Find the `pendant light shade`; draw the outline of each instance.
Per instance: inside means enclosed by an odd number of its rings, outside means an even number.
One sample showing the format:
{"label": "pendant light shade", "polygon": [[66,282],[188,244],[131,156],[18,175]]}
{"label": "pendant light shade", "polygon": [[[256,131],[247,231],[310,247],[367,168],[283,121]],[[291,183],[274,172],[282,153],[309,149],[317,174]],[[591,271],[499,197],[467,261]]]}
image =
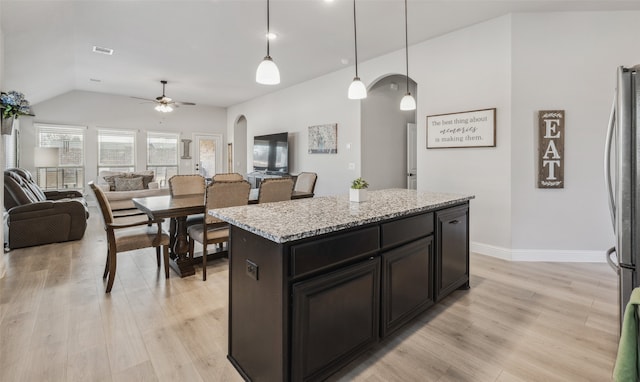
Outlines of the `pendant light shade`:
{"label": "pendant light shade", "polygon": [[270,56],[266,56],[262,62],[259,65],[256,71],[256,82],[261,84],[270,85],[275,85],[280,83],[280,75],[277,66],[274,62]]}
{"label": "pendant light shade", "polygon": [[363,99],[367,97],[367,92],[366,88],[364,84],[360,79],[358,75],[358,70],[357,47],[357,39],[356,16],[356,5],[355,0],[353,2],[354,29],[355,60],[355,76],[348,90],[348,99]]}
{"label": "pendant light shade", "polygon": [[402,111],[415,110],[416,108],[416,102],[409,90],[409,80],[408,57],[408,33],[407,10],[407,0],[404,1],[405,15],[405,47],[406,69],[406,92],[405,96],[401,99],[400,108]]}
{"label": "pendant light shade", "polygon": [[400,109],[404,111],[413,110],[417,109],[416,108],[416,102],[412,95],[408,92],[405,95],[401,100],[400,105]]}
{"label": "pendant light shade", "polygon": [[354,77],[354,78],[348,89],[348,99],[363,99],[367,97],[367,92],[366,88],[364,84],[359,77]]}
{"label": "pendant light shade", "polygon": [[[261,84],[270,85],[275,85],[280,83],[280,75],[277,66],[270,56],[270,47],[269,38],[267,37],[267,54],[264,59],[259,65],[256,71],[256,82]],[[267,36],[270,36],[270,13],[269,15],[270,7],[269,0],[267,0]]]}

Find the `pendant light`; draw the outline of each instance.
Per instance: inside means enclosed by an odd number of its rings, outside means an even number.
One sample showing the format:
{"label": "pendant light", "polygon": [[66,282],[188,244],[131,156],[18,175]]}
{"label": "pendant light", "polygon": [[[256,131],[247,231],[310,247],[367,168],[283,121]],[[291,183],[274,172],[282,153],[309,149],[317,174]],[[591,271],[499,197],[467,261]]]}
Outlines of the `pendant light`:
{"label": "pendant light", "polygon": [[356,1],[354,0],[353,3],[354,27],[355,58],[355,76],[351,84],[348,89],[348,99],[363,99],[367,97],[367,91],[365,86],[358,76],[358,71],[357,48],[357,40],[356,17]]}
{"label": "pendant light", "polygon": [[[270,85],[275,85],[280,83],[280,76],[279,71],[275,63],[272,59],[270,55],[270,47],[269,38],[267,37],[267,54],[264,59],[259,65],[256,71],[256,82],[261,84]],[[267,34],[268,36],[270,32],[269,23],[270,16],[269,18],[269,0],[267,0]]]}
{"label": "pendant light", "polygon": [[407,0],[404,1],[405,11],[405,44],[406,66],[406,93],[401,100],[400,105],[400,109],[404,111],[412,110],[416,110],[416,102],[409,90],[409,80],[408,57],[408,33],[407,10]]}

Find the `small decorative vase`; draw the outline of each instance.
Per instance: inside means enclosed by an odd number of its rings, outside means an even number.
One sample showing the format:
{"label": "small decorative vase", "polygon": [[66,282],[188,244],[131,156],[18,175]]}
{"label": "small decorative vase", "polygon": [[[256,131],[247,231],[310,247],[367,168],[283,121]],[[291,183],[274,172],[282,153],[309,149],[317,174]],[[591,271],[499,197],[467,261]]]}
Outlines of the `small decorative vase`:
{"label": "small decorative vase", "polygon": [[355,189],[351,188],[350,191],[350,201],[355,202],[364,202],[368,200],[368,196],[367,191],[366,189]]}
{"label": "small decorative vase", "polygon": [[2,118],[1,121],[1,134],[4,135],[11,135],[13,130],[14,117],[10,117],[6,118]]}

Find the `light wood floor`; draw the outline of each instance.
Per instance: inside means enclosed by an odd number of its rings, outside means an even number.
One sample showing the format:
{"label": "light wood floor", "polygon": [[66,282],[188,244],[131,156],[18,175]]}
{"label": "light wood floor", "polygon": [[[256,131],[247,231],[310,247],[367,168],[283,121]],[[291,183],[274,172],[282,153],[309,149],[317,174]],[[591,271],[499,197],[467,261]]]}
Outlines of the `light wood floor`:
{"label": "light wood floor", "polygon": [[[167,282],[156,267],[155,251],[151,249],[120,255],[116,282],[110,295],[105,295],[102,277],[106,247],[98,210],[93,209],[88,230],[83,240],[12,251],[5,255],[7,274],[0,282],[0,381],[241,381],[240,377],[226,359],[227,281],[227,263],[224,259],[208,265],[208,282],[202,282],[199,267],[195,277],[181,279],[173,273]],[[617,347],[616,275],[605,264],[515,263],[478,255],[471,255],[471,290],[458,291],[431,309],[389,341],[384,342],[332,377],[331,381],[609,381]]]}

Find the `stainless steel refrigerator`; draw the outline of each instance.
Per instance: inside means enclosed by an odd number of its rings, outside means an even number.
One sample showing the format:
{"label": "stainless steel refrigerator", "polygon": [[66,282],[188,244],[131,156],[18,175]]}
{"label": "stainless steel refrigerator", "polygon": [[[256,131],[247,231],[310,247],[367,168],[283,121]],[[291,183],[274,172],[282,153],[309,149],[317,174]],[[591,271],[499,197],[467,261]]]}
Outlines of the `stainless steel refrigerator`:
{"label": "stainless steel refrigerator", "polygon": [[639,279],[636,267],[640,267],[640,191],[639,187],[640,177],[640,134],[637,129],[640,125],[640,64],[631,68],[618,67],[617,86],[609,122],[605,148],[605,178],[607,183],[609,204],[616,241],[614,246],[607,251],[607,260],[619,276],[619,302],[620,322],[624,316],[624,311],[632,291],[638,284]]}

